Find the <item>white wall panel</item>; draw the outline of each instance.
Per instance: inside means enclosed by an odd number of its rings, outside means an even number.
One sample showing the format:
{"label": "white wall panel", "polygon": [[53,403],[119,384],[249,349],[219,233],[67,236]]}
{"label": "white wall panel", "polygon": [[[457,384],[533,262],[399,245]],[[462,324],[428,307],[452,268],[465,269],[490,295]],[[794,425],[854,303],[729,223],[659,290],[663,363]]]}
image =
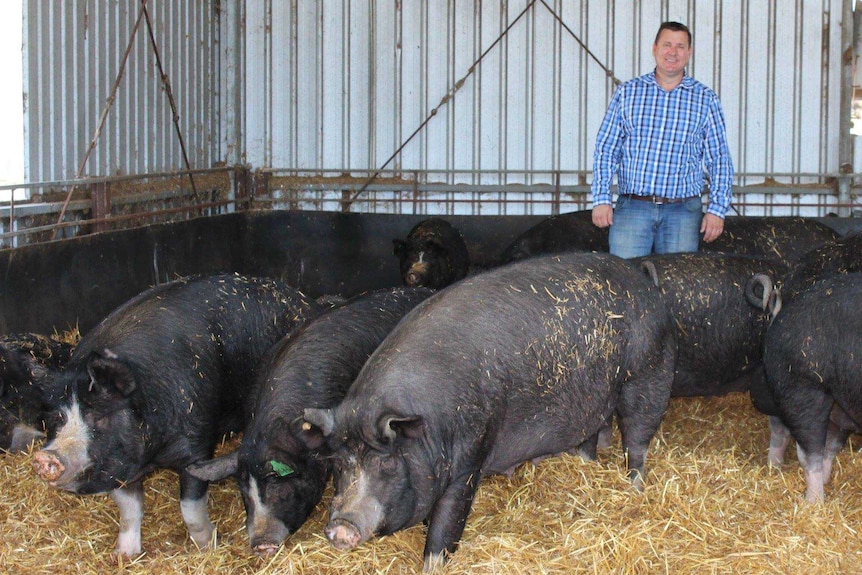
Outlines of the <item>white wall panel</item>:
{"label": "white wall panel", "polygon": [[[595,135],[615,84],[542,3],[519,0],[488,2],[403,2],[384,0],[357,2],[277,2],[273,0],[249,0],[245,5],[250,23],[269,19],[262,33],[274,37],[268,60],[249,65],[245,82],[253,86],[272,85],[268,90],[247,91],[246,109],[253,118],[273,109],[272,122],[249,133],[248,161],[253,165],[321,172],[378,169],[439,105],[437,112],[387,169],[431,171],[430,179],[452,183],[547,183],[553,171],[565,171],[560,183],[577,183],[578,173],[590,171]],[[755,174],[738,180],[741,185],[762,182],[764,172],[787,174],[835,173],[837,169],[840,80],[841,0],[774,2],[763,0],[694,2],[690,0],[644,0],[637,2],[574,0],[550,0],[546,3],[619,81],[648,72],[654,64],[650,48],[659,22],[671,18],[690,24],[696,45],[688,72],[719,92],[724,104],[731,148],[738,173]],[[470,67],[528,5],[528,11],[469,75]],[[778,181],[805,183],[812,178],[777,176]],[[246,44],[261,40],[251,35]]]}
{"label": "white wall panel", "polygon": [[[83,0],[56,2],[27,0],[25,6],[24,41],[25,79],[25,169],[27,180],[40,181],[74,178],[97,129],[116,80],[140,10],[140,2],[133,0]],[[218,159],[220,116],[217,107],[217,51],[214,3],[208,1],[150,0],[148,6],[162,63],[170,82],[190,162],[196,167],[207,166]],[[115,99],[83,173],[87,175],[135,174],[184,168],[171,110],[144,23],[135,35]]]}
{"label": "white wall panel", "polygon": [[[799,184],[823,180],[810,174],[834,175],[838,169],[840,102],[842,0],[638,0],[498,0],[492,1],[308,0],[149,0],[157,41],[174,93],[192,167],[207,167],[218,161],[318,173],[361,173],[380,168],[426,119],[428,123],[386,168],[427,173],[426,180],[452,184],[575,184],[588,182],[596,133],[615,85],[603,66],[619,81],[648,72],[654,65],[650,49],[659,22],[671,18],[691,26],[696,47],[688,71],[721,94],[732,153],[741,185],[759,183],[767,173],[779,182]],[[26,1],[25,25],[27,168],[32,181],[74,177],[108,98],[141,3],[136,0]],[[136,36],[118,95],[86,170],[87,174],[143,173],[183,167],[180,148],[144,27]],[[474,64],[526,7],[526,13],[474,68]]]}

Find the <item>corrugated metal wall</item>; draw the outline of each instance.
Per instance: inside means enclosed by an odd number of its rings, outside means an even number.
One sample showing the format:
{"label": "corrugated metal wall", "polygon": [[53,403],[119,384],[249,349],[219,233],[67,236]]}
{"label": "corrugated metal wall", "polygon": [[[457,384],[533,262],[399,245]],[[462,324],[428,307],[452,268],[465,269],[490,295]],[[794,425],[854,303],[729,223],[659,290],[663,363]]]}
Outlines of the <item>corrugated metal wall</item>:
{"label": "corrugated metal wall", "polygon": [[[387,168],[428,172],[425,181],[474,184],[582,184],[589,180],[595,135],[614,87],[603,66],[621,81],[653,69],[651,44],[659,22],[673,18],[693,28],[695,51],[688,71],[721,94],[733,152],[740,185],[756,184],[768,175],[783,183],[804,184],[838,172],[841,107],[842,0],[639,0],[384,1],[224,0],[149,0],[155,35],[175,97],[192,167],[208,167],[218,161],[323,173],[375,170],[404,145]],[[25,23],[27,166],[30,181],[73,177],[100,120],[141,6],[137,0],[27,1]],[[85,174],[143,173],[183,167],[164,89],[158,77],[145,26],[138,31],[114,104]]]}
{"label": "corrugated metal wall", "polygon": [[[739,179],[740,186],[764,180],[763,174],[835,174],[838,168],[841,61],[841,0],[803,1],[678,0],[606,1],[573,0],[468,2],[319,2],[248,0],[241,15],[225,4],[226,22],[241,18],[245,25],[245,149],[251,165],[342,171],[379,168],[436,109],[437,113],[388,167],[406,170],[429,170],[432,182],[550,183],[549,171],[590,171],[595,135],[614,87],[599,62],[621,80],[650,71],[654,65],[650,47],[660,21],[672,19],[687,23],[693,31],[695,48],[688,72],[714,88],[722,98],[737,172],[755,175]],[[775,176],[777,181],[805,184],[814,178]],[[578,181],[578,174],[569,174],[560,183]],[[513,21],[510,31],[492,46]]]}
{"label": "corrugated metal wall", "polygon": [[[30,182],[74,178],[96,131],[122,68],[115,99],[83,173],[89,175],[137,174],[183,168],[182,155],[169,102],[156,65],[156,58],[144,20],[133,37],[142,4],[136,0],[91,0],[57,1],[27,0],[24,13],[25,173]],[[221,146],[219,133],[217,17],[211,1],[151,0],[147,4],[162,65],[170,82],[189,159],[193,167],[209,167],[217,158]],[[124,55],[129,45],[130,51],[123,70]]]}

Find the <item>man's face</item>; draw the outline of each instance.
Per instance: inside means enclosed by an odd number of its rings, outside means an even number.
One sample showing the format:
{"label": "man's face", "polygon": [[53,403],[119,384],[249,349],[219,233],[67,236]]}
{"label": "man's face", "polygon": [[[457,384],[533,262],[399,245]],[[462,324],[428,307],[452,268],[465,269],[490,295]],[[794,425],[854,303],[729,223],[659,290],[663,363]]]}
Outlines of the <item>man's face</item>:
{"label": "man's face", "polygon": [[688,36],[685,31],[675,31],[666,29],[661,31],[658,40],[653,47],[653,54],[656,64],[658,70],[669,76],[675,76],[681,74],[686,66],[692,54],[692,48],[689,43]]}

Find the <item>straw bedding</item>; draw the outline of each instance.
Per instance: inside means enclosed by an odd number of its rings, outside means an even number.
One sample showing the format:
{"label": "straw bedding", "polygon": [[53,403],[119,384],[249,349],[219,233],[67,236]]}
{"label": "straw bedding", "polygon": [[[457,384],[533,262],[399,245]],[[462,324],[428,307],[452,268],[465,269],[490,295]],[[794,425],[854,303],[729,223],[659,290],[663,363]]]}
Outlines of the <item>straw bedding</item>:
{"label": "straw bedding", "polygon": [[[599,453],[599,462],[586,462],[575,456],[560,456],[520,466],[512,477],[497,476],[483,479],[459,548],[442,572],[454,574],[531,574],[551,573],[628,574],[685,573],[710,574],[808,574],[862,572],[862,498],[860,492],[862,457],[851,448],[839,454],[825,504],[814,506],[803,501],[804,482],[792,448],[788,451],[787,464],[781,471],[766,467],[767,419],[753,409],[746,394],[733,394],[720,398],[674,398],[647,460],[646,492],[634,492],[625,477],[618,435],[613,446]],[[188,538],[179,512],[177,475],[168,471],[157,472],[145,481],[146,508],[142,532],[144,552],[138,559],[117,561],[112,554],[117,528],[117,509],[107,495],[79,496],[58,492],[40,483],[30,466],[30,454],[4,455],[0,467],[0,573],[141,573],[319,574],[413,573],[421,570],[424,533],[421,525],[387,537],[373,539],[352,552],[338,552],[321,536],[331,492],[307,524],[287,541],[276,556],[263,560],[249,552],[241,500],[232,480],[211,486],[211,517],[217,525],[218,545],[214,550],[199,551]],[[234,437],[223,449],[230,449],[237,442]]]}

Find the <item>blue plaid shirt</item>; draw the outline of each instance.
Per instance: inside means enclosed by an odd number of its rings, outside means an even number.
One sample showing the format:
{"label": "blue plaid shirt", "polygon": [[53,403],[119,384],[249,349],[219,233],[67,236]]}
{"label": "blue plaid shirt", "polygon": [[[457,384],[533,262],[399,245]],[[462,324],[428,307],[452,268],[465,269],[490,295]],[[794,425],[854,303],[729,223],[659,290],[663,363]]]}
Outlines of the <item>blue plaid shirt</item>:
{"label": "blue plaid shirt", "polygon": [[703,192],[705,167],[710,179],[710,198],[707,211],[723,218],[732,201],[733,166],[728,147],[723,113],[717,93],[686,74],[678,87],[668,93],[660,87],[653,72],[625,82],[615,91],[597,137],[594,159],[594,173],[591,187],[594,205],[612,204],[610,188],[613,178],[617,174],[619,194],[653,195],[669,198],[699,197]]}

